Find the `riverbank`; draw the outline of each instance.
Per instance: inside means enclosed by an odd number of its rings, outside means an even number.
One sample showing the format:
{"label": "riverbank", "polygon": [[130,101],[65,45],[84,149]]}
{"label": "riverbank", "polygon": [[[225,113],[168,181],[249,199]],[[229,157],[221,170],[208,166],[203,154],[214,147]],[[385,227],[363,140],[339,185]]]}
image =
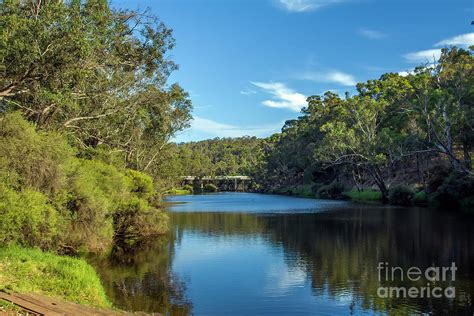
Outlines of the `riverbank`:
{"label": "riverbank", "polygon": [[0,248],[0,291],[8,293],[35,293],[87,306],[106,308],[112,308],[112,304],[107,297],[105,291],[97,274],[94,268],[83,259],[57,255],[36,249],[21,248],[16,246]]}
{"label": "riverbank", "polygon": [[307,198],[319,199],[346,200],[358,203],[385,204],[400,206],[411,206],[437,208],[442,207],[446,207],[450,209],[457,209],[466,212],[471,212],[474,208],[474,196],[466,193],[469,190],[471,183],[465,183],[461,180],[457,181],[447,181],[434,192],[428,193],[424,190],[417,190],[412,186],[399,185],[390,188],[388,200],[384,201],[381,192],[377,190],[365,188],[360,190],[354,189],[348,190],[334,182],[330,184],[322,186],[316,189],[311,185],[295,185],[283,186],[277,190],[263,190],[258,193],[283,195]]}

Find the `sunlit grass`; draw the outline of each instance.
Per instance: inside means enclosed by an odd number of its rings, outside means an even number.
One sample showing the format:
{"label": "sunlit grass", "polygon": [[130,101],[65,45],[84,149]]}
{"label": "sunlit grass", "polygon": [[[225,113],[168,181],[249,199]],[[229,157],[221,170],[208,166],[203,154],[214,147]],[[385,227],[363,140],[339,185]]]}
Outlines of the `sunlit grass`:
{"label": "sunlit grass", "polygon": [[36,249],[27,249],[14,246],[9,247],[0,248],[0,290],[22,293],[36,293],[58,298],[86,305],[101,307],[111,307],[111,304],[106,295],[96,271],[85,260],[52,254]]}
{"label": "sunlit grass", "polygon": [[191,194],[191,192],[190,190],[182,189],[171,189],[164,192],[165,195],[186,195]]}

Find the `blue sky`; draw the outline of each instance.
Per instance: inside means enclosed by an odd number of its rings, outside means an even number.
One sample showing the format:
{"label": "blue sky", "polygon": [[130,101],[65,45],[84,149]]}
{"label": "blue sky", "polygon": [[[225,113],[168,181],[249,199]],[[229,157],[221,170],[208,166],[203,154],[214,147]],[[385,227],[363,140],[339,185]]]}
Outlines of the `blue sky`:
{"label": "blue sky", "polygon": [[355,83],[377,78],[385,72],[408,72],[416,65],[431,60],[438,54],[441,47],[452,45],[465,46],[474,45],[474,26],[469,25],[474,18],[474,0],[207,0],[146,0],[130,1],[118,0],[113,2],[115,6],[142,9],[148,8],[173,30],[177,45],[170,55],[181,68],[170,77],[171,82],[179,82],[190,94],[194,106],[192,127],[176,136],[174,140],[178,142],[211,138],[249,135],[263,137],[279,131],[285,120],[296,118],[300,109],[304,106],[306,97],[331,90],[343,95],[345,91],[353,92]]}

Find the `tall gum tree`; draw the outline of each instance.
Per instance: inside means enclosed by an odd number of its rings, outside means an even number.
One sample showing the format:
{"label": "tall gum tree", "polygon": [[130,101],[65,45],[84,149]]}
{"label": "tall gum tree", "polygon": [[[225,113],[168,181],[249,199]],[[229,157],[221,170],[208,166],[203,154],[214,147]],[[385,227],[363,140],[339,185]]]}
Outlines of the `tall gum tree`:
{"label": "tall gum tree", "polygon": [[175,45],[171,30],[149,13],[112,9],[105,0],[71,1],[30,1],[6,0],[0,4],[1,44],[0,112],[19,110],[40,128],[59,130],[68,134],[82,148],[102,146],[122,152],[129,166],[141,170],[150,169],[171,137],[189,125],[192,105],[187,93],[177,84],[168,84],[168,77],[178,66],[168,58],[168,53]]}

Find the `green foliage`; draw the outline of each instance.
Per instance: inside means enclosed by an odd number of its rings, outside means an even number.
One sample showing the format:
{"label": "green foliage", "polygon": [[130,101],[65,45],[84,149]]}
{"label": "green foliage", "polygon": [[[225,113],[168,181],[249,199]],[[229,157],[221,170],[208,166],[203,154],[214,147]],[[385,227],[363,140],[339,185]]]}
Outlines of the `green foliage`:
{"label": "green foliage", "polygon": [[413,203],[416,205],[426,205],[428,202],[428,196],[426,192],[424,191],[420,191],[415,193],[413,199]]}
{"label": "green foliage", "polygon": [[192,194],[193,192],[193,186],[188,184],[186,185],[184,185],[182,189],[188,191]]}
{"label": "green foliage", "polygon": [[358,202],[378,202],[382,201],[382,195],[380,191],[372,190],[365,190],[361,191],[357,190],[353,190],[343,193],[350,198],[352,200]]}
{"label": "green foliage", "polygon": [[126,170],[126,175],[131,179],[132,183],[131,192],[141,198],[146,200],[150,198],[154,192],[153,183],[151,177],[145,174],[131,169]]}
{"label": "green foliage", "polygon": [[[153,200],[154,192],[152,179],[147,175],[134,170],[120,169],[103,161],[78,158],[74,157],[72,149],[61,136],[55,133],[36,131],[31,123],[26,122],[17,112],[0,117],[0,132],[3,136],[0,140],[0,151],[3,155],[0,159],[0,176],[3,183],[0,186],[0,214],[3,220],[0,224],[0,244],[15,243],[26,246],[34,246],[43,249],[76,252],[86,251],[103,252],[111,248],[114,238],[113,216],[117,212],[123,212],[124,206],[132,201],[145,205],[144,212],[133,213],[137,218],[130,217],[115,229],[127,229],[127,222],[134,227],[142,227],[140,238],[150,237],[152,231],[163,233],[167,226],[167,218],[157,211],[151,212],[148,202]],[[155,230],[147,225],[156,225]]]}
{"label": "green foliage", "polygon": [[38,246],[44,249],[55,249],[58,245],[60,238],[64,232],[64,223],[55,209],[50,204],[47,197],[40,193],[29,189],[24,189],[18,192],[10,188],[3,184],[0,184],[0,216],[2,220],[0,222],[0,245],[16,243],[25,246]]}
{"label": "green foliage", "polygon": [[443,183],[432,196],[433,201],[443,205],[450,206],[456,206],[471,207],[473,202],[474,182],[474,177],[472,176],[460,174],[454,171],[450,176],[445,179]]}
{"label": "green foliage", "polygon": [[250,176],[254,175],[261,161],[262,155],[260,147],[260,140],[255,137],[240,137],[236,138],[217,138],[196,142],[192,142],[178,145],[175,160],[180,165],[181,175],[200,176],[221,176],[245,175]]}
{"label": "green foliage", "polygon": [[2,98],[1,113],[18,110],[42,129],[61,131],[69,135],[71,140],[87,153],[87,147],[95,148],[99,146],[122,153],[121,160],[129,167],[139,170],[146,170],[155,175],[159,172],[155,165],[167,142],[174,134],[188,126],[191,118],[190,112],[192,105],[187,93],[177,83],[169,84],[168,77],[178,67],[168,56],[175,42],[170,29],[149,13],[115,9],[105,1],[88,0],[84,1],[44,1],[40,3],[25,1],[2,1],[0,5],[2,30],[1,37],[1,59],[0,94]]}
{"label": "green foliage", "polygon": [[327,185],[324,185],[319,188],[317,192],[317,196],[318,198],[327,199],[338,199],[343,198],[344,186],[343,184],[335,181]]}
{"label": "green foliage", "polygon": [[26,249],[13,246],[9,247],[0,248],[0,269],[2,272],[0,275],[0,290],[7,291],[13,291],[21,293],[38,293],[82,304],[101,307],[110,307],[111,305],[107,298],[98,276],[94,269],[85,260],[55,255],[35,249]]}
{"label": "green foliage", "polygon": [[169,195],[185,195],[192,194],[192,190],[184,189],[173,189],[175,188],[164,191],[164,194]]}
{"label": "green foliage", "polygon": [[[423,188],[429,194],[435,191],[447,176],[443,170],[455,170],[460,174],[472,176],[472,160],[474,112],[472,105],[474,101],[474,57],[471,50],[453,48],[443,49],[439,61],[433,66],[421,66],[407,76],[391,73],[384,74],[378,79],[357,84],[357,92],[353,97],[348,94],[343,98],[332,92],[311,96],[307,100],[308,106],[302,109],[302,115],[296,119],[285,122],[281,133],[273,135],[262,141],[261,146],[262,158],[254,179],[268,192],[279,192],[291,187],[313,183],[327,183],[335,180],[350,181],[358,188],[377,186],[384,202],[389,198],[388,182],[395,183],[406,182],[407,176],[412,184],[422,183],[427,185]],[[358,193],[355,199],[371,198]],[[412,171],[416,165],[417,174]],[[317,185],[312,191],[317,193]]]}
{"label": "green foliage", "polygon": [[146,201],[137,197],[132,197],[122,203],[114,213],[113,215],[114,237],[114,246],[123,250],[132,249],[145,240],[155,235],[162,234],[167,231],[167,217],[164,213],[150,207]]}
{"label": "green foliage", "polygon": [[43,192],[49,194],[59,191],[64,184],[64,172],[62,167],[72,156],[73,150],[59,134],[48,132],[36,132],[34,126],[25,121],[18,112],[7,114],[0,118],[0,177],[2,182],[18,188],[25,187],[29,187]]}
{"label": "green foliage", "polygon": [[114,167],[99,161],[89,160],[77,160],[75,165],[68,178],[69,182],[67,196],[64,206],[70,214],[72,219],[70,231],[66,237],[66,243],[76,249],[81,249],[88,251],[100,252],[110,248],[113,240],[113,230],[111,217],[123,200],[130,196],[131,182],[129,178]]}
{"label": "green foliage", "polygon": [[210,183],[203,186],[205,187],[203,188],[204,192],[208,192],[208,193],[212,192],[216,192],[218,191],[218,187],[213,184]]}
{"label": "green foliage", "polygon": [[390,189],[389,196],[389,200],[391,204],[407,206],[412,204],[415,194],[413,190],[409,187],[405,186],[397,186],[395,187]]}
{"label": "green foliage", "polygon": [[298,185],[292,190],[292,194],[297,196],[306,197],[314,197],[314,196],[311,185]]}

